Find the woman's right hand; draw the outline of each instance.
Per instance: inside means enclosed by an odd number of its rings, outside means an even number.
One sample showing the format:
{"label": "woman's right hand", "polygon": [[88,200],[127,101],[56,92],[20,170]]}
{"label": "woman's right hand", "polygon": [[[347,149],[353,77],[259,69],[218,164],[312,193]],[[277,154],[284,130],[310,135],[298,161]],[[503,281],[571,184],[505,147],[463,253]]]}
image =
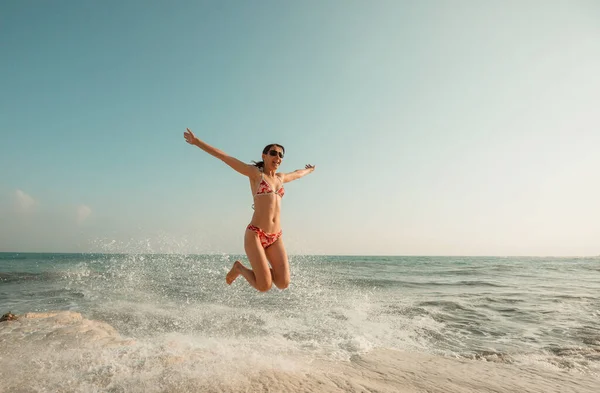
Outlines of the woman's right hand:
{"label": "woman's right hand", "polygon": [[187,143],[194,145],[196,145],[197,138],[195,136],[192,131],[188,128],[185,129],[188,131],[184,132],[184,137]]}

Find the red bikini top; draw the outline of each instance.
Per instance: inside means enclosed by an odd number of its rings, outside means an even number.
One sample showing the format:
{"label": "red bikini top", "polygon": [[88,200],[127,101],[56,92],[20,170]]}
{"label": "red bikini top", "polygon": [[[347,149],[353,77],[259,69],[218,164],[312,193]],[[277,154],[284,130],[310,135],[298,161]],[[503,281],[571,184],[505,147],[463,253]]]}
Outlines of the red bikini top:
{"label": "red bikini top", "polygon": [[285,191],[282,183],[281,187],[275,191],[274,192],[268,182],[264,179],[263,174],[261,174],[261,180],[258,186],[257,191],[255,195],[260,195],[271,194],[271,193],[279,195],[280,197],[284,197]]}

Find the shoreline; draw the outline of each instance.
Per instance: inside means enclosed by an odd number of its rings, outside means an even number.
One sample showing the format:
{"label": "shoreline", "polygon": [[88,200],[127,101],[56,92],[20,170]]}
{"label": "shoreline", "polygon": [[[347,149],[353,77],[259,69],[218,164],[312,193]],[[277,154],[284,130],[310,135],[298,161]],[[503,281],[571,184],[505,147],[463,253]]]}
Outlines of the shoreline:
{"label": "shoreline", "polygon": [[17,320],[0,322],[0,353],[19,353],[19,356],[0,356],[0,376],[7,391],[30,391],[42,386],[58,391],[93,391],[109,389],[132,392],[183,392],[196,391],[211,392],[344,393],[351,392],[407,393],[436,392],[442,393],[497,392],[543,392],[556,393],[568,391],[583,393],[595,392],[600,381],[597,375],[545,366],[524,366],[478,359],[453,358],[418,352],[377,348],[346,360],[314,359],[282,355],[281,359],[264,359],[255,354],[231,352],[220,347],[193,347],[189,342],[172,337],[160,344],[137,341],[136,337],[124,338],[107,322],[87,319],[79,313],[70,311],[20,314]]}

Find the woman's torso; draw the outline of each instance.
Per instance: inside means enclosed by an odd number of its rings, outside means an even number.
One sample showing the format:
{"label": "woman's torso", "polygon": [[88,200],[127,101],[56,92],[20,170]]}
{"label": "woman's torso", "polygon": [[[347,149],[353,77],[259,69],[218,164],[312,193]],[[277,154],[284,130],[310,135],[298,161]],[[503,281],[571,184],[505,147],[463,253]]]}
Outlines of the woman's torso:
{"label": "woman's torso", "polygon": [[269,176],[260,172],[259,176],[250,178],[250,184],[254,202],[254,212],[250,224],[256,226],[269,233],[277,233],[281,228],[280,221],[281,201],[283,194],[283,184],[281,176]]}

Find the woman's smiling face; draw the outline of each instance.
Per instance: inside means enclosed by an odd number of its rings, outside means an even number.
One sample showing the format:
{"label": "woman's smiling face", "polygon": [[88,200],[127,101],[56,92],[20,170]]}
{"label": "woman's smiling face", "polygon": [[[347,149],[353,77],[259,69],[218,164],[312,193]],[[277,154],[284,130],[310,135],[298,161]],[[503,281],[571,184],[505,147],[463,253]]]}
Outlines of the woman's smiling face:
{"label": "woman's smiling face", "polygon": [[284,156],[284,151],[282,147],[277,145],[272,145],[267,152],[267,153],[262,155],[263,162],[265,163],[265,168],[271,169],[275,169],[275,170],[279,167]]}

